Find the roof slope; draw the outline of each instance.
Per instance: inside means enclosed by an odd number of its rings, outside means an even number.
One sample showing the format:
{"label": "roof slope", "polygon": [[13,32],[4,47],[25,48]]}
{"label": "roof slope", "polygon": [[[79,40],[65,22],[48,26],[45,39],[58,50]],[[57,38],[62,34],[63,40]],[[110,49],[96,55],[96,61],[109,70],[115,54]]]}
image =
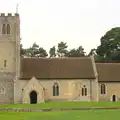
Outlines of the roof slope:
{"label": "roof slope", "polygon": [[100,82],[105,81],[111,82],[120,81],[120,63],[96,63],[97,70],[98,74],[98,81],[102,81]]}
{"label": "roof slope", "polygon": [[70,79],[75,78],[73,79],[81,78],[83,79],[92,78],[90,79],[95,78],[94,72],[91,59],[90,57],[81,57],[77,58],[25,58],[21,59],[21,79],[29,79],[33,77],[34,76],[39,79],[53,79],[51,78],[65,79],[69,78]]}

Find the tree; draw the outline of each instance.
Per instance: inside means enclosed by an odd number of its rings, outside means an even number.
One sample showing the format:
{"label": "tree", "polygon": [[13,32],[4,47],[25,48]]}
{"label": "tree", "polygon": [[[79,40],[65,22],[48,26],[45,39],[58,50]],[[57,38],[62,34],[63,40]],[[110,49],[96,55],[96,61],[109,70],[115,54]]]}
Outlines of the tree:
{"label": "tree", "polygon": [[68,46],[66,45],[68,44],[62,41],[59,43],[58,42],[58,46],[57,53],[59,57],[62,57],[66,56],[68,51],[67,50]]}
{"label": "tree", "polygon": [[39,47],[39,45],[35,43],[33,43],[33,45],[29,48],[25,49],[25,55],[28,57],[45,57],[49,55],[47,53],[46,50],[41,47]]}
{"label": "tree", "polygon": [[48,55],[46,51],[46,50],[41,47],[39,49],[39,57],[47,57]]}
{"label": "tree", "polygon": [[95,49],[91,49],[88,55],[89,56],[96,56],[96,49],[94,48]]}
{"label": "tree", "polygon": [[80,57],[85,56],[85,54],[84,50],[82,46],[79,46],[76,50],[75,48],[70,50],[67,54],[68,57]]}
{"label": "tree", "polygon": [[72,49],[67,53],[67,57],[76,57],[77,56],[77,52],[76,49]]}
{"label": "tree", "polygon": [[20,56],[23,56],[25,53],[25,49],[24,49],[22,44],[20,44]]}
{"label": "tree", "polygon": [[78,52],[79,57],[84,56],[85,56],[84,48],[81,46],[80,45],[77,49],[77,54]]}
{"label": "tree", "polygon": [[49,51],[50,57],[56,57],[56,49],[54,45],[52,48],[51,47]]}
{"label": "tree", "polygon": [[22,44],[21,41],[23,39],[20,39],[20,56],[22,57],[26,54],[26,50],[24,49]]}
{"label": "tree", "polygon": [[102,60],[120,60],[120,56],[119,58],[120,54],[120,27],[115,27],[117,28],[112,28],[110,31],[106,32],[107,33],[103,36],[102,36],[100,40],[101,44],[97,47],[96,52],[99,57],[100,55],[99,59]]}
{"label": "tree", "polygon": [[88,56],[93,56],[94,57],[96,61],[102,60],[102,57],[96,53],[96,49],[94,48],[95,49],[91,49],[90,54],[89,52]]}
{"label": "tree", "polygon": [[30,57],[38,57],[39,55],[39,45],[38,45],[35,43],[33,43],[33,44],[30,48],[26,49],[26,55]]}

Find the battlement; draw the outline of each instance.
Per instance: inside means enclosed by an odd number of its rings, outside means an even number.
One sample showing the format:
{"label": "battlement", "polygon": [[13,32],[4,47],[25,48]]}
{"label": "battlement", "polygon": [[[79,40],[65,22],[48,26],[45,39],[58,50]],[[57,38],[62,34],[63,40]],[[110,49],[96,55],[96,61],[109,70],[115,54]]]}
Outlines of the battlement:
{"label": "battlement", "polygon": [[10,13],[4,14],[6,13],[0,13],[0,17],[4,17],[4,16],[8,17],[12,17],[19,16],[19,14],[17,13],[13,13],[15,14]]}

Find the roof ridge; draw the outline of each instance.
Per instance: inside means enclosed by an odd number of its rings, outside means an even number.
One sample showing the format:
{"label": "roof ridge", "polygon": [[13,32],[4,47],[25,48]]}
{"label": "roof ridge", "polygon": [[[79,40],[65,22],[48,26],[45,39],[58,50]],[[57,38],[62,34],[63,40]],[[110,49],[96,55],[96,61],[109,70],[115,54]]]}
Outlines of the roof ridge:
{"label": "roof ridge", "polygon": [[54,59],[58,59],[56,60],[61,59],[91,59],[91,57],[60,57],[56,58],[55,57],[53,58],[52,58],[48,57],[50,58],[42,57],[38,57],[40,58],[34,57],[30,57],[32,58],[21,58],[24,59],[35,59],[39,60],[40,59],[44,59],[48,60],[51,59],[49,60]]}
{"label": "roof ridge", "polygon": [[120,62],[118,63],[94,63],[97,64],[120,64]]}

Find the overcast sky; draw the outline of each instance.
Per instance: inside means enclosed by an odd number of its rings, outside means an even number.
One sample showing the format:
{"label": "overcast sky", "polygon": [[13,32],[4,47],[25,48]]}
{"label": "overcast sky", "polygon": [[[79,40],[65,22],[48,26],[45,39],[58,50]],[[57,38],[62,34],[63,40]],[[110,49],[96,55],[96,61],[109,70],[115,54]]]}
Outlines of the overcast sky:
{"label": "overcast sky", "polygon": [[21,34],[22,42],[25,48],[28,47],[34,42],[38,43],[41,47],[43,47],[48,51],[51,46],[57,45],[58,42],[63,41],[67,42],[67,43],[70,49],[71,48],[77,47],[81,45],[83,46],[86,52],[88,52],[92,48],[96,48],[100,43],[100,39],[105,33],[107,31],[114,27],[119,27],[120,25],[120,1],[118,0],[0,0],[0,12],[2,12],[9,13],[7,12],[15,13],[16,11],[16,6],[18,2],[19,4],[19,11],[21,22]]}

